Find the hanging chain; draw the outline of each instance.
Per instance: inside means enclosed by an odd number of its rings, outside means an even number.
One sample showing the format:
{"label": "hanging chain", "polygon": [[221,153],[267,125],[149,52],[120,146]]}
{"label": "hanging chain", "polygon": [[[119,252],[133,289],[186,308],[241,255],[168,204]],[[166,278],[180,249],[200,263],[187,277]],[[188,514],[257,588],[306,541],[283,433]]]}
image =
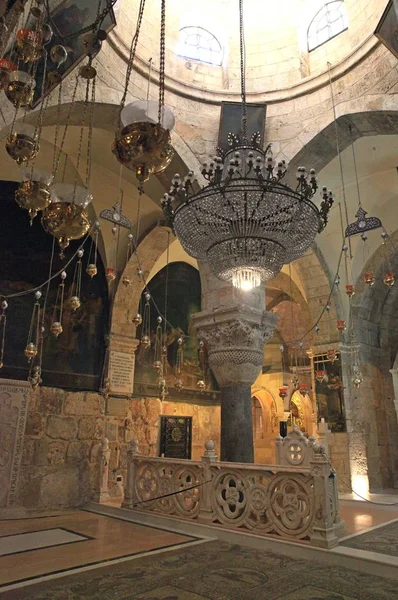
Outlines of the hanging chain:
{"label": "hanging chain", "polygon": [[138,13],[136,29],[135,33],[132,40],[126,73],[124,92],[122,98],[120,106],[120,113],[124,107],[127,96],[129,84],[133,67],[133,64],[136,52],[143,15],[145,4],[145,0],[141,0]]}
{"label": "hanging chain", "polygon": [[243,0],[239,0],[239,19],[240,41],[240,65],[241,87],[242,113],[241,121],[242,129],[242,141],[245,145],[248,141],[247,136],[247,115],[246,92],[246,75],[245,71],[246,67],[245,44],[244,35],[243,12]]}
{"label": "hanging chain", "polygon": [[355,152],[354,143],[352,135],[352,127],[353,126],[349,125],[349,129],[350,135],[351,144],[353,160],[356,183],[358,202],[358,206],[360,207],[362,206],[361,202],[360,193],[359,182],[357,168],[356,154]]}
{"label": "hanging chain", "polygon": [[57,148],[55,148],[55,156],[56,158],[54,172],[53,174],[55,178],[59,165],[67,133],[72,111],[72,109],[75,105],[75,100],[78,88],[79,82],[79,77],[76,77],[76,81],[71,100],[65,125],[62,138],[59,149],[57,154]]}
{"label": "hanging chain", "polygon": [[164,107],[165,69],[165,37],[166,15],[166,0],[161,0],[161,15],[160,38],[160,51],[159,74],[159,96],[158,119],[158,124],[162,126]]}

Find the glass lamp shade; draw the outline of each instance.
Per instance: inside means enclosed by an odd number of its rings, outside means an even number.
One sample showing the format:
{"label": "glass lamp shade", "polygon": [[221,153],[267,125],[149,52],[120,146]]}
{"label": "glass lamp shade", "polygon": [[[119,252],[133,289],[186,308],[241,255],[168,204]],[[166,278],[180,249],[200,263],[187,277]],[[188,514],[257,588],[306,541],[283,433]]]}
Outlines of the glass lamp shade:
{"label": "glass lamp shade", "polygon": [[72,203],[84,209],[92,202],[92,195],[86,188],[72,184],[64,183],[57,183],[51,186],[52,196],[52,202]]}
{"label": "glass lamp shade", "polygon": [[[137,122],[157,124],[158,120],[158,103],[153,101],[136,101],[125,106],[121,113],[121,122],[123,128]],[[175,118],[171,110],[164,106],[162,113],[161,126],[166,130],[171,131],[175,124]]]}
{"label": "glass lamp shade", "polygon": [[34,168],[34,169],[26,167],[21,167],[21,181],[28,181],[39,182],[43,185],[50,186],[53,180],[54,175],[46,171]]}
{"label": "glass lamp shade", "polygon": [[22,28],[17,31],[16,38],[16,46],[17,52],[22,60],[29,63],[37,61],[42,56],[42,37],[39,32],[30,29]]}

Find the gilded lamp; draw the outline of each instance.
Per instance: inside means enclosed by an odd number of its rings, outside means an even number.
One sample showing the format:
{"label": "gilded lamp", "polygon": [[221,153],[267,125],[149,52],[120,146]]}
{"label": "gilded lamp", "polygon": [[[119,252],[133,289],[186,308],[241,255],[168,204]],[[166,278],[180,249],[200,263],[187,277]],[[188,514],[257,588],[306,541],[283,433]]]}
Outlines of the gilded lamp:
{"label": "gilded lamp", "polygon": [[112,150],[121,164],[134,171],[140,183],[146,181],[152,173],[160,173],[169,165],[174,154],[171,144],[170,132],[174,126],[175,121],[173,113],[166,107],[161,107],[159,120],[159,106],[157,102],[149,101],[138,101],[127,105],[121,112],[121,130],[116,136]]}
{"label": "gilded lamp", "polygon": [[86,188],[64,183],[58,183],[51,186],[52,196],[51,204],[43,211],[42,223],[45,230],[49,233],[56,237],[62,251],[68,246],[71,240],[79,239],[88,233],[91,224],[87,209],[93,197]]}
{"label": "gilded lamp", "polygon": [[53,175],[49,173],[35,169],[30,169],[22,166],[21,171],[21,182],[15,194],[15,199],[18,205],[28,211],[32,223],[38,212],[43,210],[48,207],[51,202],[51,191],[50,187],[53,179]]}

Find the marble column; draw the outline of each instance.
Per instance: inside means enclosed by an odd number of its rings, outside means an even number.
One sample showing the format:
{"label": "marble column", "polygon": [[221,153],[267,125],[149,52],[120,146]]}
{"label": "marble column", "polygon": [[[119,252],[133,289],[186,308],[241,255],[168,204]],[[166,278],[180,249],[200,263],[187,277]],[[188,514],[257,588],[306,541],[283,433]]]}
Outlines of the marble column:
{"label": "marble column", "polygon": [[[275,314],[241,303],[231,304],[194,314],[193,321],[199,337],[206,343],[210,366],[221,389],[221,460],[235,462],[254,462],[251,397],[251,385],[255,382],[263,364],[265,343],[272,335],[278,318]],[[233,291],[230,298],[234,298]]]}

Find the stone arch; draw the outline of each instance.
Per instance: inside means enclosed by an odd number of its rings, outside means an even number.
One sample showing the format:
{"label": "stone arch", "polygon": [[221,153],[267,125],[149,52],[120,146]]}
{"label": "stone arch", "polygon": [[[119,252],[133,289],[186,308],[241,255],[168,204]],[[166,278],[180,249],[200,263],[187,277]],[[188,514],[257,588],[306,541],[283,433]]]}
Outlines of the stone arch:
{"label": "stone arch", "polygon": [[[122,335],[131,339],[135,339],[135,333],[136,327],[131,321],[132,317],[138,311],[141,295],[145,287],[145,283],[151,270],[156,262],[166,249],[168,243],[170,230],[164,226],[158,225],[145,235],[137,250],[137,254],[133,254],[123,272],[115,295],[112,316],[111,333],[114,335]],[[127,288],[121,282],[124,276],[128,276],[132,282]],[[142,276],[137,272],[142,270]]]}
{"label": "stone arch", "polygon": [[[363,382],[357,391],[350,383],[351,371],[347,366],[345,380],[349,382],[345,392],[347,431],[357,434],[356,452],[363,455],[367,471],[358,473],[353,460],[351,469],[354,473],[353,482],[358,486],[364,485],[361,479],[368,478],[370,489],[398,487],[398,445],[397,441],[398,429],[397,414],[392,375],[398,349],[398,317],[396,313],[398,298],[398,286],[388,287],[382,282],[385,269],[383,257],[385,249],[380,245],[367,262],[356,282],[356,293],[353,298],[352,311],[360,366]],[[398,239],[398,231],[391,235],[392,244],[385,245],[389,252],[389,261],[393,272],[398,275],[398,253],[395,245]],[[372,272],[375,278],[375,284],[369,288],[364,282],[363,276],[364,272]]]}
{"label": "stone arch", "polygon": [[277,397],[266,387],[259,385],[254,385],[252,388],[252,398],[256,399],[262,410],[263,429],[261,437],[254,439],[255,463],[275,464],[275,439],[279,432],[279,422],[283,416],[283,403],[281,399]]}
{"label": "stone arch", "polygon": [[291,395],[290,401],[290,408],[292,413],[292,405],[296,406],[298,411],[298,417],[300,420],[300,422],[295,422],[292,414],[292,425],[296,424],[300,429],[307,433],[312,431],[312,404],[308,394],[303,396],[300,392],[296,391]]}

